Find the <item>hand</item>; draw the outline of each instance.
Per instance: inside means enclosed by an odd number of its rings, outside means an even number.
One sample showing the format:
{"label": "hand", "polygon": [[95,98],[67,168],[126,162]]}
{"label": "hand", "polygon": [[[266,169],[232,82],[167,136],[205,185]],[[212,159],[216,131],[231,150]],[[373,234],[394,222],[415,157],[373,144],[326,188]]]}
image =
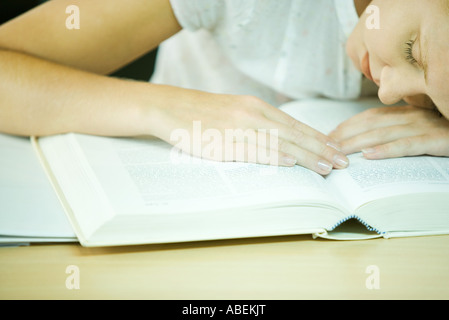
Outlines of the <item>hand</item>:
{"label": "hand", "polygon": [[[346,156],[342,152],[338,151],[339,147],[333,140],[308,126],[294,119],[285,113],[255,97],[247,96],[213,94],[204,92],[168,87],[165,90],[173,90],[171,101],[158,109],[157,117],[159,125],[154,135],[176,146],[180,149],[195,156],[218,161],[240,161],[285,166],[301,165],[323,175],[329,174],[333,168],[345,168],[349,162]],[[223,139],[230,136],[232,139]]]}
{"label": "hand", "polygon": [[449,156],[449,121],[434,110],[411,106],[403,106],[399,107],[383,107],[368,110],[355,116],[338,126],[329,136],[342,144],[342,151],[347,154],[363,151],[364,156],[368,159],[380,159],[422,155]]}

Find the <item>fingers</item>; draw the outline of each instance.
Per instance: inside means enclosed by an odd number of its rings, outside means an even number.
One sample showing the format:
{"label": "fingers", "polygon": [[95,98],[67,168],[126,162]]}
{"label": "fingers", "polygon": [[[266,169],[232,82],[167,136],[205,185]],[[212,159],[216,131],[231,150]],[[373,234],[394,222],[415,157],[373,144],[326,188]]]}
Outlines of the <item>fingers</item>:
{"label": "fingers", "polygon": [[349,164],[349,160],[342,151],[340,145],[333,139],[305,124],[298,121],[284,112],[274,108],[274,110],[265,111],[265,116],[273,121],[272,126],[279,126],[279,134],[281,141],[280,150],[293,156],[297,159],[299,165],[301,165],[323,175],[329,174],[333,168],[340,169],[346,168]]}
{"label": "fingers", "polygon": [[339,142],[342,146],[342,151],[346,154],[350,154],[355,152],[359,152],[363,149],[378,145],[390,143],[395,140],[423,134],[423,129],[422,120],[429,116],[429,111],[424,109],[407,106],[400,107],[387,107],[371,109],[361,113],[349,119],[338,126],[329,136]]}
{"label": "fingers", "polygon": [[349,154],[362,151],[365,157],[369,159],[382,159],[422,155],[445,156],[449,155],[449,124],[448,120],[437,116],[432,110],[409,106],[393,108],[390,107],[367,111],[356,116],[341,124],[330,136],[339,142],[344,153]]}
{"label": "fingers", "polygon": [[[323,175],[329,174],[333,168],[346,168],[349,162],[345,156],[334,148],[323,143],[303,133],[293,133],[285,128],[280,129],[260,130],[254,130],[236,131],[226,137],[223,145],[221,140],[217,140],[219,143],[205,145],[202,150],[202,157],[209,159],[221,161],[236,161],[290,167],[296,165],[300,165]],[[285,138],[291,135],[295,136],[297,140],[296,143]]]}
{"label": "fingers", "polygon": [[280,159],[296,160],[296,164],[303,166],[316,172],[323,175],[329,174],[335,168],[340,169],[348,167],[349,161],[345,154],[341,152],[339,144],[334,140],[320,132],[298,121],[286,113],[270,105],[256,99],[250,101],[257,106],[257,112],[252,112],[251,117],[253,121],[253,126],[257,126],[260,128],[273,129],[277,130],[278,139],[276,147],[271,146],[271,149],[276,150],[279,154]]}
{"label": "fingers", "polygon": [[339,152],[329,147],[322,147],[327,150],[323,150],[318,153],[313,152],[306,149],[306,144],[304,143],[303,147],[299,147],[294,144],[284,140],[279,147],[279,151],[285,154],[291,155],[297,162],[297,164],[314,171],[322,175],[327,175],[331,172],[333,168],[344,168],[348,166],[349,162],[344,155],[340,157],[333,154],[338,154]]}
{"label": "fingers", "polygon": [[[289,154],[279,150],[279,138],[277,132],[272,130],[268,132],[265,130],[246,130],[242,135],[242,131],[238,131],[226,137],[224,147],[220,145],[215,145],[214,149],[219,151],[214,152],[215,155],[219,154],[220,156],[218,160],[215,156],[215,160],[224,161],[233,161],[255,163],[269,165],[291,167],[297,165],[297,159]],[[212,159],[212,157],[206,155],[206,158]],[[202,157],[205,157],[204,152]]]}
{"label": "fingers", "polygon": [[406,136],[387,143],[381,144],[373,147],[365,148],[362,151],[365,157],[366,158],[371,160],[393,158],[414,156],[427,155],[442,157],[449,157],[449,126],[436,131],[414,136]]}
{"label": "fingers", "polygon": [[[206,96],[200,95],[202,103],[189,103],[185,109],[167,110],[172,117],[171,121],[175,120],[175,125],[171,124],[172,128],[183,128],[182,132],[199,138],[185,137],[187,147],[183,149],[192,155],[214,160],[239,161],[286,166],[300,165],[326,176],[335,168],[344,168],[348,166],[349,162],[346,155],[342,153],[339,146],[334,140],[289,116],[284,112],[254,97],[221,95]],[[190,125],[191,121],[200,123],[199,128]]]}
{"label": "fingers", "polygon": [[[349,161],[345,155],[333,144],[328,142],[330,140],[320,135],[318,139],[303,132],[302,127],[297,125],[293,128],[277,123],[269,123],[268,125],[271,129],[277,124],[277,128],[268,130],[262,129],[255,130],[251,129],[242,130],[238,129],[226,130],[223,138],[217,130],[211,140],[202,138],[204,144],[201,149],[201,157],[213,160],[222,161],[237,161],[290,167],[296,165],[300,165],[323,175],[329,174],[333,168],[344,168],[348,166]],[[203,136],[207,136],[204,132]]]}
{"label": "fingers", "polygon": [[380,145],[374,147],[368,148],[362,150],[364,157],[371,160],[378,160],[383,159],[405,157],[412,156],[416,156],[426,154],[426,150],[429,146],[428,143],[434,143],[424,136],[419,136],[417,137],[409,137],[396,140],[386,144]]}
{"label": "fingers", "polygon": [[252,144],[244,142],[234,142],[231,147],[232,152],[228,152],[224,158],[219,160],[224,161],[234,161],[241,162],[254,163],[266,165],[280,166],[287,167],[294,167],[297,163],[297,159],[288,154],[287,154],[275,149],[271,149],[261,144]]}
{"label": "fingers", "polygon": [[270,112],[265,112],[265,116],[270,120],[274,122],[283,125],[285,129],[285,127],[293,129],[293,132],[297,132],[306,134],[319,140],[322,142],[332,144],[336,146],[338,145],[334,139],[330,138],[322,133],[311,127],[297,120],[286,113],[278,109],[274,108],[274,110],[270,110]]}
{"label": "fingers", "polygon": [[338,144],[324,135],[299,122],[292,126],[281,126],[279,133],[280,139],[279,146],[279,150],[284,153],[291,155],[296,159],[298,164],[323,175],[329,174],[333,168],[341,169],[348,167],[349,161],[345,154],[342,153]]}
{"label": "fingers", "polygon": [[[385,107],[383,108],[379,108],[371,109],[356,115],[339,125],[329,136],[339,142],[352,138],[369,131],[394,126],[404,125],[410,122],[410,111],[407,117],[404,116],[405,107],[401,107],[401,109],[392,107]],[[416,118],[415,114],[414,118]]]}
{"label": "fingers", "polygon": [[359,134],[351,137],[345,140],[341,141],[341,145],[342,151],[346,154],[352,154],[371,147],[386,144],[394,141],[400,139],[406,138],[411,136],[416,135],[415,129],[410,126],[402,125],[398,126],[394,126],[385,128],[380,128],[365,132]]}

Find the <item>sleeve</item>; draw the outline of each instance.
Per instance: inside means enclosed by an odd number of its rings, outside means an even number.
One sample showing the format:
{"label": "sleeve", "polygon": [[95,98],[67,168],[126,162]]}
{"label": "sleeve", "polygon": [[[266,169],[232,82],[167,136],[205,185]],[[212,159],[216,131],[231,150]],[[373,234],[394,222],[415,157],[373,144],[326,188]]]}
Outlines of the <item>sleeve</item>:
{"label": "sleeve", "polygon": [[184,28],[192,31],[200,29],[212,29],[216,26],[223,16],[225,4],[224,3],[225,0],[170,0],[174,13],[180,25]]}
{"label": "sleeve", "polygon": [[346,37],[349,37],[359,20],[359,18],[355,7],[354,0],[334,0],[336,9],[341,26]]}

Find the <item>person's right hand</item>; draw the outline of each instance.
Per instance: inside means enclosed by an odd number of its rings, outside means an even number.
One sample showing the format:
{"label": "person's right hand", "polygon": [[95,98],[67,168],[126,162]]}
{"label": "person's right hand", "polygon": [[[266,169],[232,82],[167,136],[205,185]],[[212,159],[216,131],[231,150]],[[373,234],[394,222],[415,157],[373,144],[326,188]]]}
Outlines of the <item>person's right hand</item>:
{"label": "person's right hand", "polygon": [[300,165],[323,175],[329,174],[334,167],[339,169],[347,167],[349,163],[348,158],[341,152],[337,143],[329,137],[296,120],[277,108],[255,97],[235,95],[215,94],[164,86],[157,86],[156,90],[166,91],[166,97],[171,97],[158,107],[155,115],[156,122],[153,135],[162,139],[194,156],[219,161],[239,161],[284,166]]}

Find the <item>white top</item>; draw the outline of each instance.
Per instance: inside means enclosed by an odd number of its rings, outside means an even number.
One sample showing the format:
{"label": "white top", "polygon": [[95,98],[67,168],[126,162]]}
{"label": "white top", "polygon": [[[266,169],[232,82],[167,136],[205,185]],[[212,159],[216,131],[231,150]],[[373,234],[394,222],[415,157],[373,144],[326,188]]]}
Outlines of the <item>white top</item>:
{"label": "white top", "polygon": [[152,82],[220,93],[249,94],[257,96],[274,105],[278,105],[292,99],[299,99],[323,96],[335,99],[351,99],[359,97],[361,93],[362,75],[357,71],[348,57],[345,50],[347,38],[357,23],[358,19],[353,0],[175,0],[171,0],[172,7],[177,18],[184,30],[161,45]]}

